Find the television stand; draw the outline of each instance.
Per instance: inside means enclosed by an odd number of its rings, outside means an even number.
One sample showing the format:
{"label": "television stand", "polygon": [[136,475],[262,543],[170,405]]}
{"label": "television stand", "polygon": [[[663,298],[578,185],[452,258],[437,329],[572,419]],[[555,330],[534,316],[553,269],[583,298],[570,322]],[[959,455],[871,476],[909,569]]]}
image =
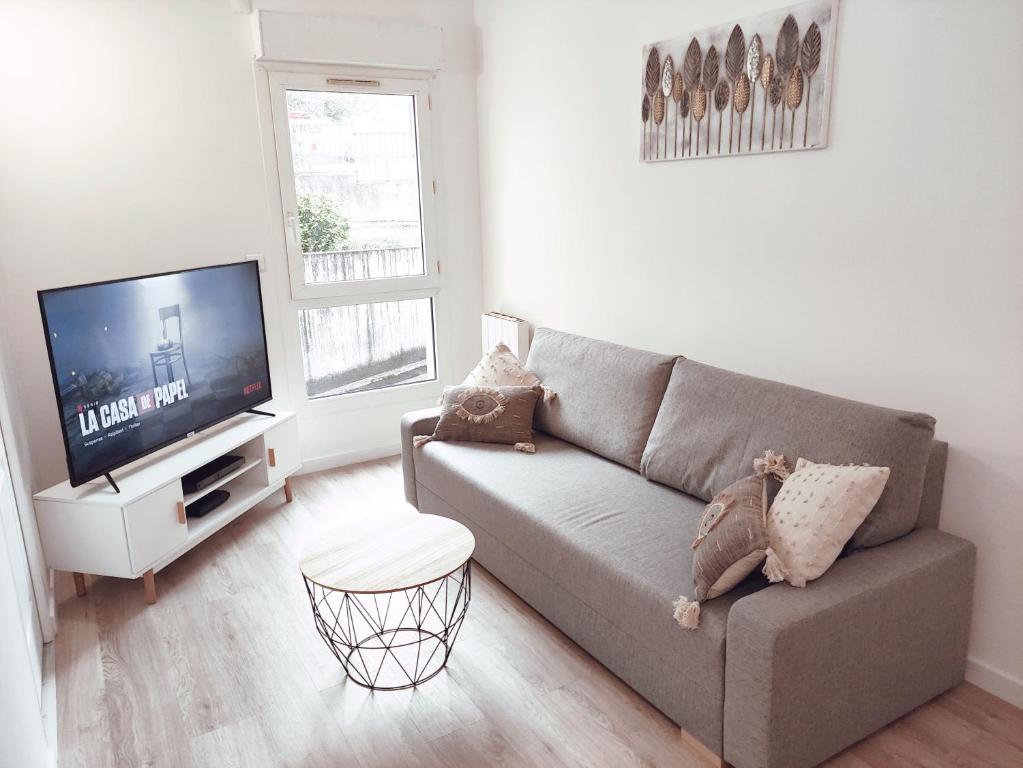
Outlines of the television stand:
{"label": "television stand", "polygon": [[[294,412],[276,412],[257,417],[243,414],[168,447],[121,470],[116,485],[109,476],[74,488],[66,481],[34,495],[39,532],[50,569],[73,572],[77,595],[86,595],[85,574],[143,580],[146,603],[156,602],[155,574],[257,504],[283,488],[287,503],[293,500],[290,477],[301,468],[297,421]],[[185,494],[180,478],[226,453],[240,455],[245,459],[241,466],[201,490]],[[186,506],[219,488],[230,492],[229,500],[202,517],[187,518]]]}
{"label": "television stand", "polygon": [[112,487],[115,493],[120,493],[120,489],[112,477],[111,473],[108,472],[103,474],[103,476],[109,483]]}
{"label": "television stand", "polygon": [[273,413],[253,408],[245,410],[246,413],[256,415],[273,417],[274,415]]}

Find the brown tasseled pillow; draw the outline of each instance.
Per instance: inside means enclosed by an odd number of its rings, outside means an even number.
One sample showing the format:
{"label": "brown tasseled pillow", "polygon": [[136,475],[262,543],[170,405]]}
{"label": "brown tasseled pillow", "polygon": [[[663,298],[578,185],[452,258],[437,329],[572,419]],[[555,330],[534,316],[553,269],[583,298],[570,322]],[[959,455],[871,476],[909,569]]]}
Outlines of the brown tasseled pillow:
{"label": "brown tasseled pillow", "polygon": [[778,489],[778,481],[787,476],[783,457],[767,451],[764,456],[754,461],[755,474],[736,481],[717,494],[705,508],[697,536],[692,545],[695,551],[693,559],[694,601],[680,595],[674,604],[676,622],[685,629],[696,629],[699,624],[700,603],[718,596],[734,588],[763,562],[769,551],[766,517],[770,499]]}
{"label": "brown tasseled pillow", "polygon": [[479,386],[462,386],[449,388],[444,392],[440,419],[432,436],[414,436],[414,445],[418,447],[433,440],[483,442],[507,444],[514,445],[516,450],[531,453],[535,452],[532,430],[533,416],[536,404],[542,393],[540,385],[530,386],[483,387]]}

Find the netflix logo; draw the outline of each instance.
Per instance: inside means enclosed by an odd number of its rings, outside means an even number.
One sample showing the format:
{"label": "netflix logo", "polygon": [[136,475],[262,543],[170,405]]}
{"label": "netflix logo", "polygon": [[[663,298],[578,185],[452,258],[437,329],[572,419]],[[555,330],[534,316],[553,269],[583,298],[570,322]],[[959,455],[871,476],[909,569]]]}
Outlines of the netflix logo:
{"label": "netflix logo", "polygon": [[262,389],[262,382],[260,381],[248,385],[243,388],[243,395],[247,396]]}

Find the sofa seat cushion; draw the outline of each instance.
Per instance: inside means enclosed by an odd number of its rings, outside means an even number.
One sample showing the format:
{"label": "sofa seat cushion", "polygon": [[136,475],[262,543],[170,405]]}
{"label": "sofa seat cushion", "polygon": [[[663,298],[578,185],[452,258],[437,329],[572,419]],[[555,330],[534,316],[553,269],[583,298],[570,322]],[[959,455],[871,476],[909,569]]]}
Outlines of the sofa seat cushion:
{"label": "sofa seat cushion", "polygon": [[643,456],[642,471],[648,478],[707,500],[721,489],[748,473],[753,459],[769,448],[786,456],[792,466],[799,457],[818,463],[841,464],[852,463],[891,468],[890,478],[877,505],[852,537],[854,547],[877,546],[912,531],[919,511],[936,420],[925,414],[899,411],[840,398],[792,386],[723,370],[682,358],[676,364]]}
{"label": "sofa seat cushion", "polygon": [[749,580],[730,593],[704,604],[700,632],[681,631],[673,617],[672,604],[679,594],[693,594],[691,543],[696,534],[704,504],[699,500],[645,480],[639,474],[554,437],[536,433],[536,455],[525,455],[485,444],[429,443],[415,454],[416,482],[459,511],[469,520],[548,576],[551,580],[670,665],[685,665],[693,685],[721,697],[727,612],[732,602],[767,584],[759,578]]}
{"label": "sofa seat cushion", "polygon": [[536,411],[536,428],[631,468],[637,470],[672,369],[674,357],[640,350],[545,328],[536,329],[525,367],[559,395],[538,404]]}

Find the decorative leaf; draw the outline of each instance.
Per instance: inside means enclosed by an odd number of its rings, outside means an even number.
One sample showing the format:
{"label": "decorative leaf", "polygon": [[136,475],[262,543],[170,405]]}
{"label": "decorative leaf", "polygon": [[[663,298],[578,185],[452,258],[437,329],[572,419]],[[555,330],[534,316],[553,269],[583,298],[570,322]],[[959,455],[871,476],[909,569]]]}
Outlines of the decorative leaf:
{"label": "decorative leaf", "polygon": [[644,94],[642,102],[641,114],[643,123],[647,123],[650,118],[651,107],[650,98],[648,95]]}
{"label": "decorative leaf", "polygon": [[694,93],[692,101],[692,107],[693,117],[697,122],[701,121],[707,110],[707,92],[701,82],[697,87]]}
{"label": "decorative leaf", "polygon": [[816,22],[813,22],[808,29],[804,38],[801,50],[800,63],[805,74],[809,77],[813,77],[819,67],[821,54],[821,32]]}
{"label": "decorative leaf", "polygon": [[745,72],[741,72],[736,80],[733,101],[735,110],[741,114],[748,108],[750,99],[750,81]]}
{"label": "decorative leaf", "polygon": [[775,76],[772,80],[767,90],[769,102],[776,107],[781,102],[784,92],[784,87],[783,82],[780,76]]}
{"label": "decorative leaf", "polygon": [[799,65],[795,65],[790,73],[786,89],[786,104],[790,110],[794,110],[798,108],[802,101],[804,87],[802,70]]}
{"label": "decorative leaf", "polygon": [[736,23],[731,33],[726,47],[725,56],[725,67],[727,76],[730,80],[735,81],[743,70],[745,63],[745,41],[743,32],[740,26]]}
{"label": "decorative leaf", "polygon": [[688,116],[691,104],[691,92],[688,90],[684,90],[680,104],[680,113],[682,117]]}
{"label": "decorative leaf", "polygon": [[658,86],[661,73],[660,60],[659,53],[657,47],[653,46],[648,56],[645,75],[645,88],[647,95],[652,98]]}
{"label": "decorative leaf", "polygon": [[779,74],[785,79],[798,59],[800,42],[797,22],[791,14],[785,18],[778,35],[775,54]]}
{"label": "decorative leaf", "polygon": [[747,52],[746,61],[746,73],[752,85],[755,85],[761,74],[762,68],[763,46],[759,34],[755,34],[751,41]]}
{"label": "decorative leaf", "polygon": [[654,121],[658,126],[663,122],[665,115],[665,99],[662,91],[658,90],[654,95],[653,106],[653,111]]}
{"label": "decorative leaf", "polygon": [[702,77],[702,83],[705,89],[709,92],[713,91],[718,80],[719,74],[719,58],[716,48],[712,45],[708,50],[703,64]]}
{"label": "decorative leaf", "polygon": [[671,96],[673,100],[677,103],[681,101],[684,90],[683,79],[681,73],[677,72],[673,76]]}
{"label": "decorative leaf", "polygon": [[760,81],[765,90],[768,89],[769,86],[774,77],[775,71],[775,61],[769,53],[764,60],[760,76]]}
{"label": "decorative leaf", "polygon": [[716,109],[720,112],[724,111],[728,106],[730,98],[730,91],[728,83],[724,78],[718,82],[714,92],[714,104]]}
{"label": "decorative leaf", "polygon": [[702,54],[699,42],[694,37],[690,43],[686,52],[683,65],[683,71],[684,83],[687,90],[694,90],[700,79]]}
{"label": "decorative leaf", "polygon": [[672,56],[669,54],[664,61],[661,78],[661,89],[666,99],[670,96],[671,92],[674,72],[674,64]]}

